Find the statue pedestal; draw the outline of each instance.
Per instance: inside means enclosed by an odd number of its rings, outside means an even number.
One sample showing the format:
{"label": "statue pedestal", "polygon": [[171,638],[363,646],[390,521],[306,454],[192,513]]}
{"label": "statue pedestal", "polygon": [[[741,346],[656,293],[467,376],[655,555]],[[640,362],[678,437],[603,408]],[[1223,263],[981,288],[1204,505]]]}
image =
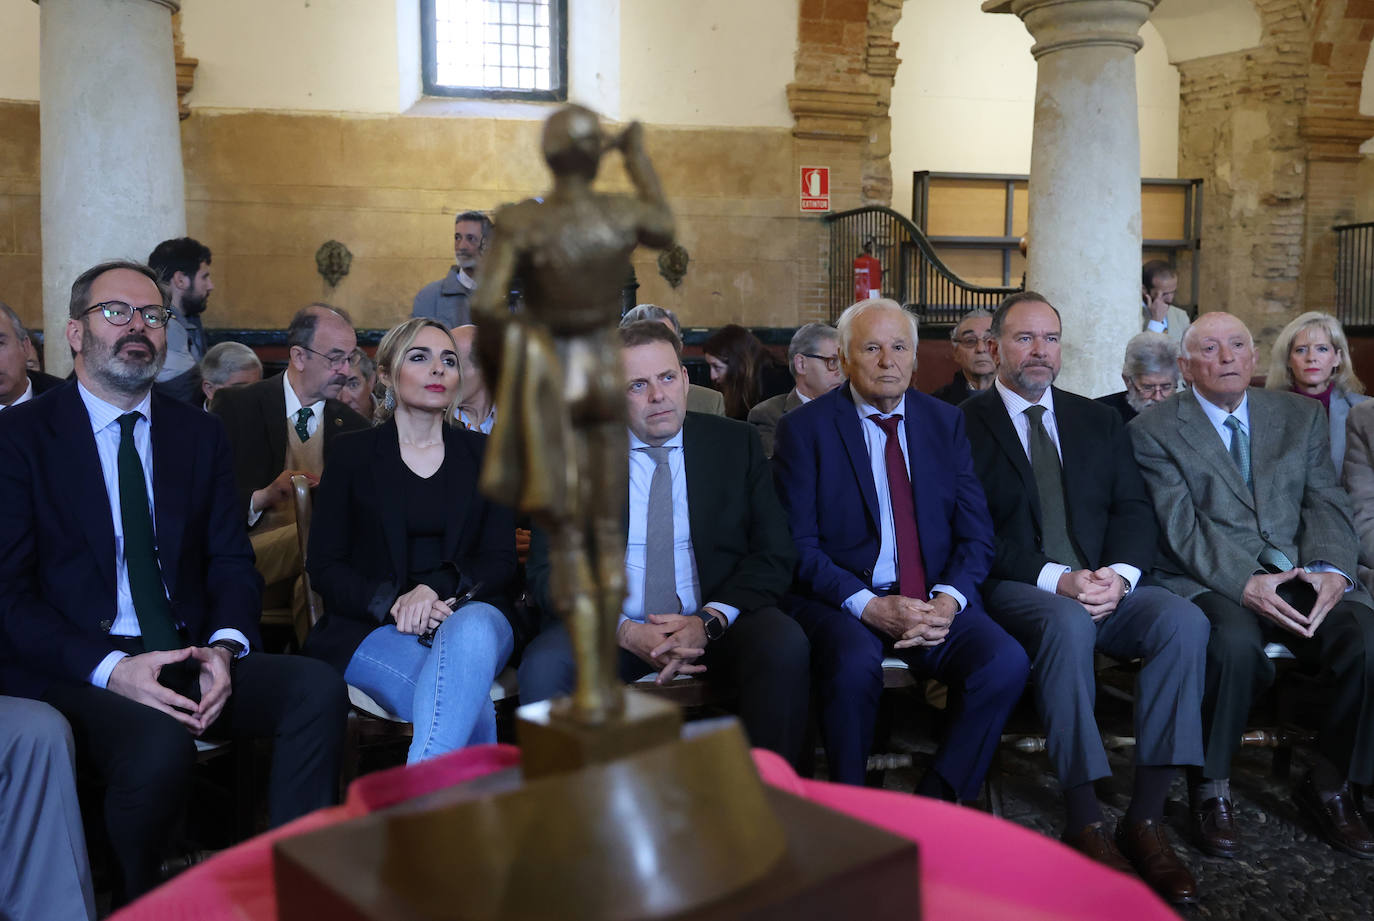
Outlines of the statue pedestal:
{"label": "statue pedestal", "polygon": [[615,921],[642,919],[826,919],[851,916],[859,905],[866,920],[915,919],[921,914],[916,844],[762,784],[737,724],[731,721],[722,728],[606,762],[533,779],[514,769],[462,784],[338,826],[277,842],[273,854],[281,919],[326,917],[340,921],[485,921],[489,919]]}
{"label": "statue pedestal", "polygon": [[622,710],[601,724],[579,722],[573,715],[570,698],[558,698],[520,707],[517,713],[517,735],[522,753],[522,768],[525,778],[534,779],[606,762],[674,741],[679,737],[682,723],[680,710],[675,706],[646,694],[624,688],[621,692],[624,702]]}

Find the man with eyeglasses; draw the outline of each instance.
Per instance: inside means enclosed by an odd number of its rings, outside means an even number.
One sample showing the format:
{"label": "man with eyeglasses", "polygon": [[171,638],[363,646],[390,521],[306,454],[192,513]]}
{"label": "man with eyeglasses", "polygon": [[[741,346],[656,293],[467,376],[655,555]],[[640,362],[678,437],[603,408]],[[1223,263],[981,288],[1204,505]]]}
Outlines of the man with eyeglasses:
{"label": "man with eyeglasses", "polygon": [[950,383],[933,392],[932,396],[957,406],[971,395],[991,388],[997,368],[991,352],[992,337],[990,331],[992,313],[986,309],[976,308],[966,313],[951,332],[954,359],[958,369]]}
{"label": "man with eyeglasses", "polygon": [[836,388],[845,380],[839,353],[839,334],[835,328],[823,323],[813,322],[800,327],[791,339],[788,350],[789,367],[795,382],[794,388],[788,393],[775,396],[756,404],[748,414],[747,421],[757,427],[767,457],[771,458],[773,454],[775,430],[781,417],[792,410]]}
{"label": "man with eyeglasses", "polygon": [[1098,401],[1117,410],[1124,423],[1128,423],[1147,408],[1167,400],[1179,387],[1178,345],[1165,334],[1146,330],[1127,342],[1122,375],[1126,390],[1097,398]]}
{"label": "man with eyeglasses", "polygon": [[335,672],[312,660],[264,653],[259,634],[260,588],[232,487],[229,450],[221,424],[200,410],[152,391],[166,352],[167,299],[150,267],[115,261],[85,271],[73,284],[65,339],[75,355],[75,381],[0,415],[0,586],[0,693],[43,700],[61,712],[71,725],[78,762],[104,786],[103,811],[117,864],[115,907],[157,885],[162,854],[186,802],[197,737],[249,736],[274,739],[269,799],[269,819],[276,826],[334,801],[347,709],[346,690]]}
{"label": "man with eyeglasses", "polygon": [[288,365],[285,372],[254,384],[217,391],[210,410],[224,420],[233,452],[235,481],[257,559],[257,566],[267,586],[264,596],[266,607],[293,606],[299,619],[304,616],[304,594],[291,595],[302,564],[295,534],[291,477],[299,472],[317,483],[335,438],[342,433],[368,428],[369,422],[338,398],[356,362],[356,334],[346,313],[319,302],[303,308],[293,317],[287,331]]}

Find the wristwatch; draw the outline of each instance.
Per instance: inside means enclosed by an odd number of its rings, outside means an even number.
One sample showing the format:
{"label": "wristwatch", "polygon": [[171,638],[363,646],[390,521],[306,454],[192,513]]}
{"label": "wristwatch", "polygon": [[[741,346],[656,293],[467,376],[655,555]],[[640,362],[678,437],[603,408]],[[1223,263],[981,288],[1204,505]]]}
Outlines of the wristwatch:
{"label": "wristwatch", "polygon": [[724,620],[716,616],[712,609],[702,608],[695,612],[695,616],[699,617],[703,622],[706,636],[709,642],[720,639],[724,634],[726,627]]}
{"label": "wristwatch", "polygon": [[229,638],[222,638],[214,641],[210,645],[211,648],[221,648],[227,650],[230,654],[230,660],[229,664],[231,671],[235,668],[238,659],[245,649],[244,645],[237,641]]}

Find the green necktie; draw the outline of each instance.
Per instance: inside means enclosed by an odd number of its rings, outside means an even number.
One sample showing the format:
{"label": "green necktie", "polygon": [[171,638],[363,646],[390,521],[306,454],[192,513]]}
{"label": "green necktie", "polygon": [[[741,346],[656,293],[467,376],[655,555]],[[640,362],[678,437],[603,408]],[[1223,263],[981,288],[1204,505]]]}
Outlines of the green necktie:
{"label": "green necktie", "polygon": [[159,567],[143,467],[134,443],[134,428],[142,414],[131,412],[119,417],[121,436],[117,458],[120,505],[125,557],[130,589],[145,649],[149,651],[178,649],[184,646],[174,624]]}
{"label": "green necktie", "polygon": [[303,443],[309,440],[310,435],[308,425],[309,420],[313,415],[313,410],[309,407],[303,407],[296,413],[296,420],[294,426],[299,439]]}
{"label": "green necktie", "polygon": [[1247,485],[1253,490],[1251,462],[1250,440],[1248,434],[1244,431],[1238,418],[1233,415],[1228,415],[1224,421],[1224,425],[1232,432],[1230,448],[1230,454]]}
{"label": "green necktie", "polygon": [[1059,454],[1041,420],[1047,409],[1039,404],[1026,408],[1025,413],[1030,423],[1030,457],[1041,508],[1041,533],[1043,550],[1055,562],[1071,566],[1074,570],[1085,568],[1069,536]]}

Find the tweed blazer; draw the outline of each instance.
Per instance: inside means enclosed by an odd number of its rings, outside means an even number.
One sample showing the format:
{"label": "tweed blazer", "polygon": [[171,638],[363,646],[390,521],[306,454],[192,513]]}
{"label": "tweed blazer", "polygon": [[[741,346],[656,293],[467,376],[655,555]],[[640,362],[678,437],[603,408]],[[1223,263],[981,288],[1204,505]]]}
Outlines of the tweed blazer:
{"label": "tweed blazer", "polygon": [[770,458],[773,454],[776,429],[779,420],[787,413],[804,404],[795,387],[787,393],[771,397],[755,405],[748,414],[747,421],[756,428],[762,442],[765,455]]}
{"label": "tweed blazer", "polygon": [[[1358,549],[1349,497],[1336,479],[1331,465],[1327,418],[1316,401],[1291,393],[1250,388],[1247,392],[1251,439],[1253,493],[1192,392],[1180,393],[1132,421],[1128,430],[1161,527],[1161,545],[1153,576],[1165,587],[1189,599],[1207,591],[1216,591],[1241,605],[1245,583],[1259,569],[1258,556],[1267,547],[1276,548],[1299,566],[1321,561],[1356,579]],[[1358,582],[1347,599],[1371,604],[1368,594]]]}

